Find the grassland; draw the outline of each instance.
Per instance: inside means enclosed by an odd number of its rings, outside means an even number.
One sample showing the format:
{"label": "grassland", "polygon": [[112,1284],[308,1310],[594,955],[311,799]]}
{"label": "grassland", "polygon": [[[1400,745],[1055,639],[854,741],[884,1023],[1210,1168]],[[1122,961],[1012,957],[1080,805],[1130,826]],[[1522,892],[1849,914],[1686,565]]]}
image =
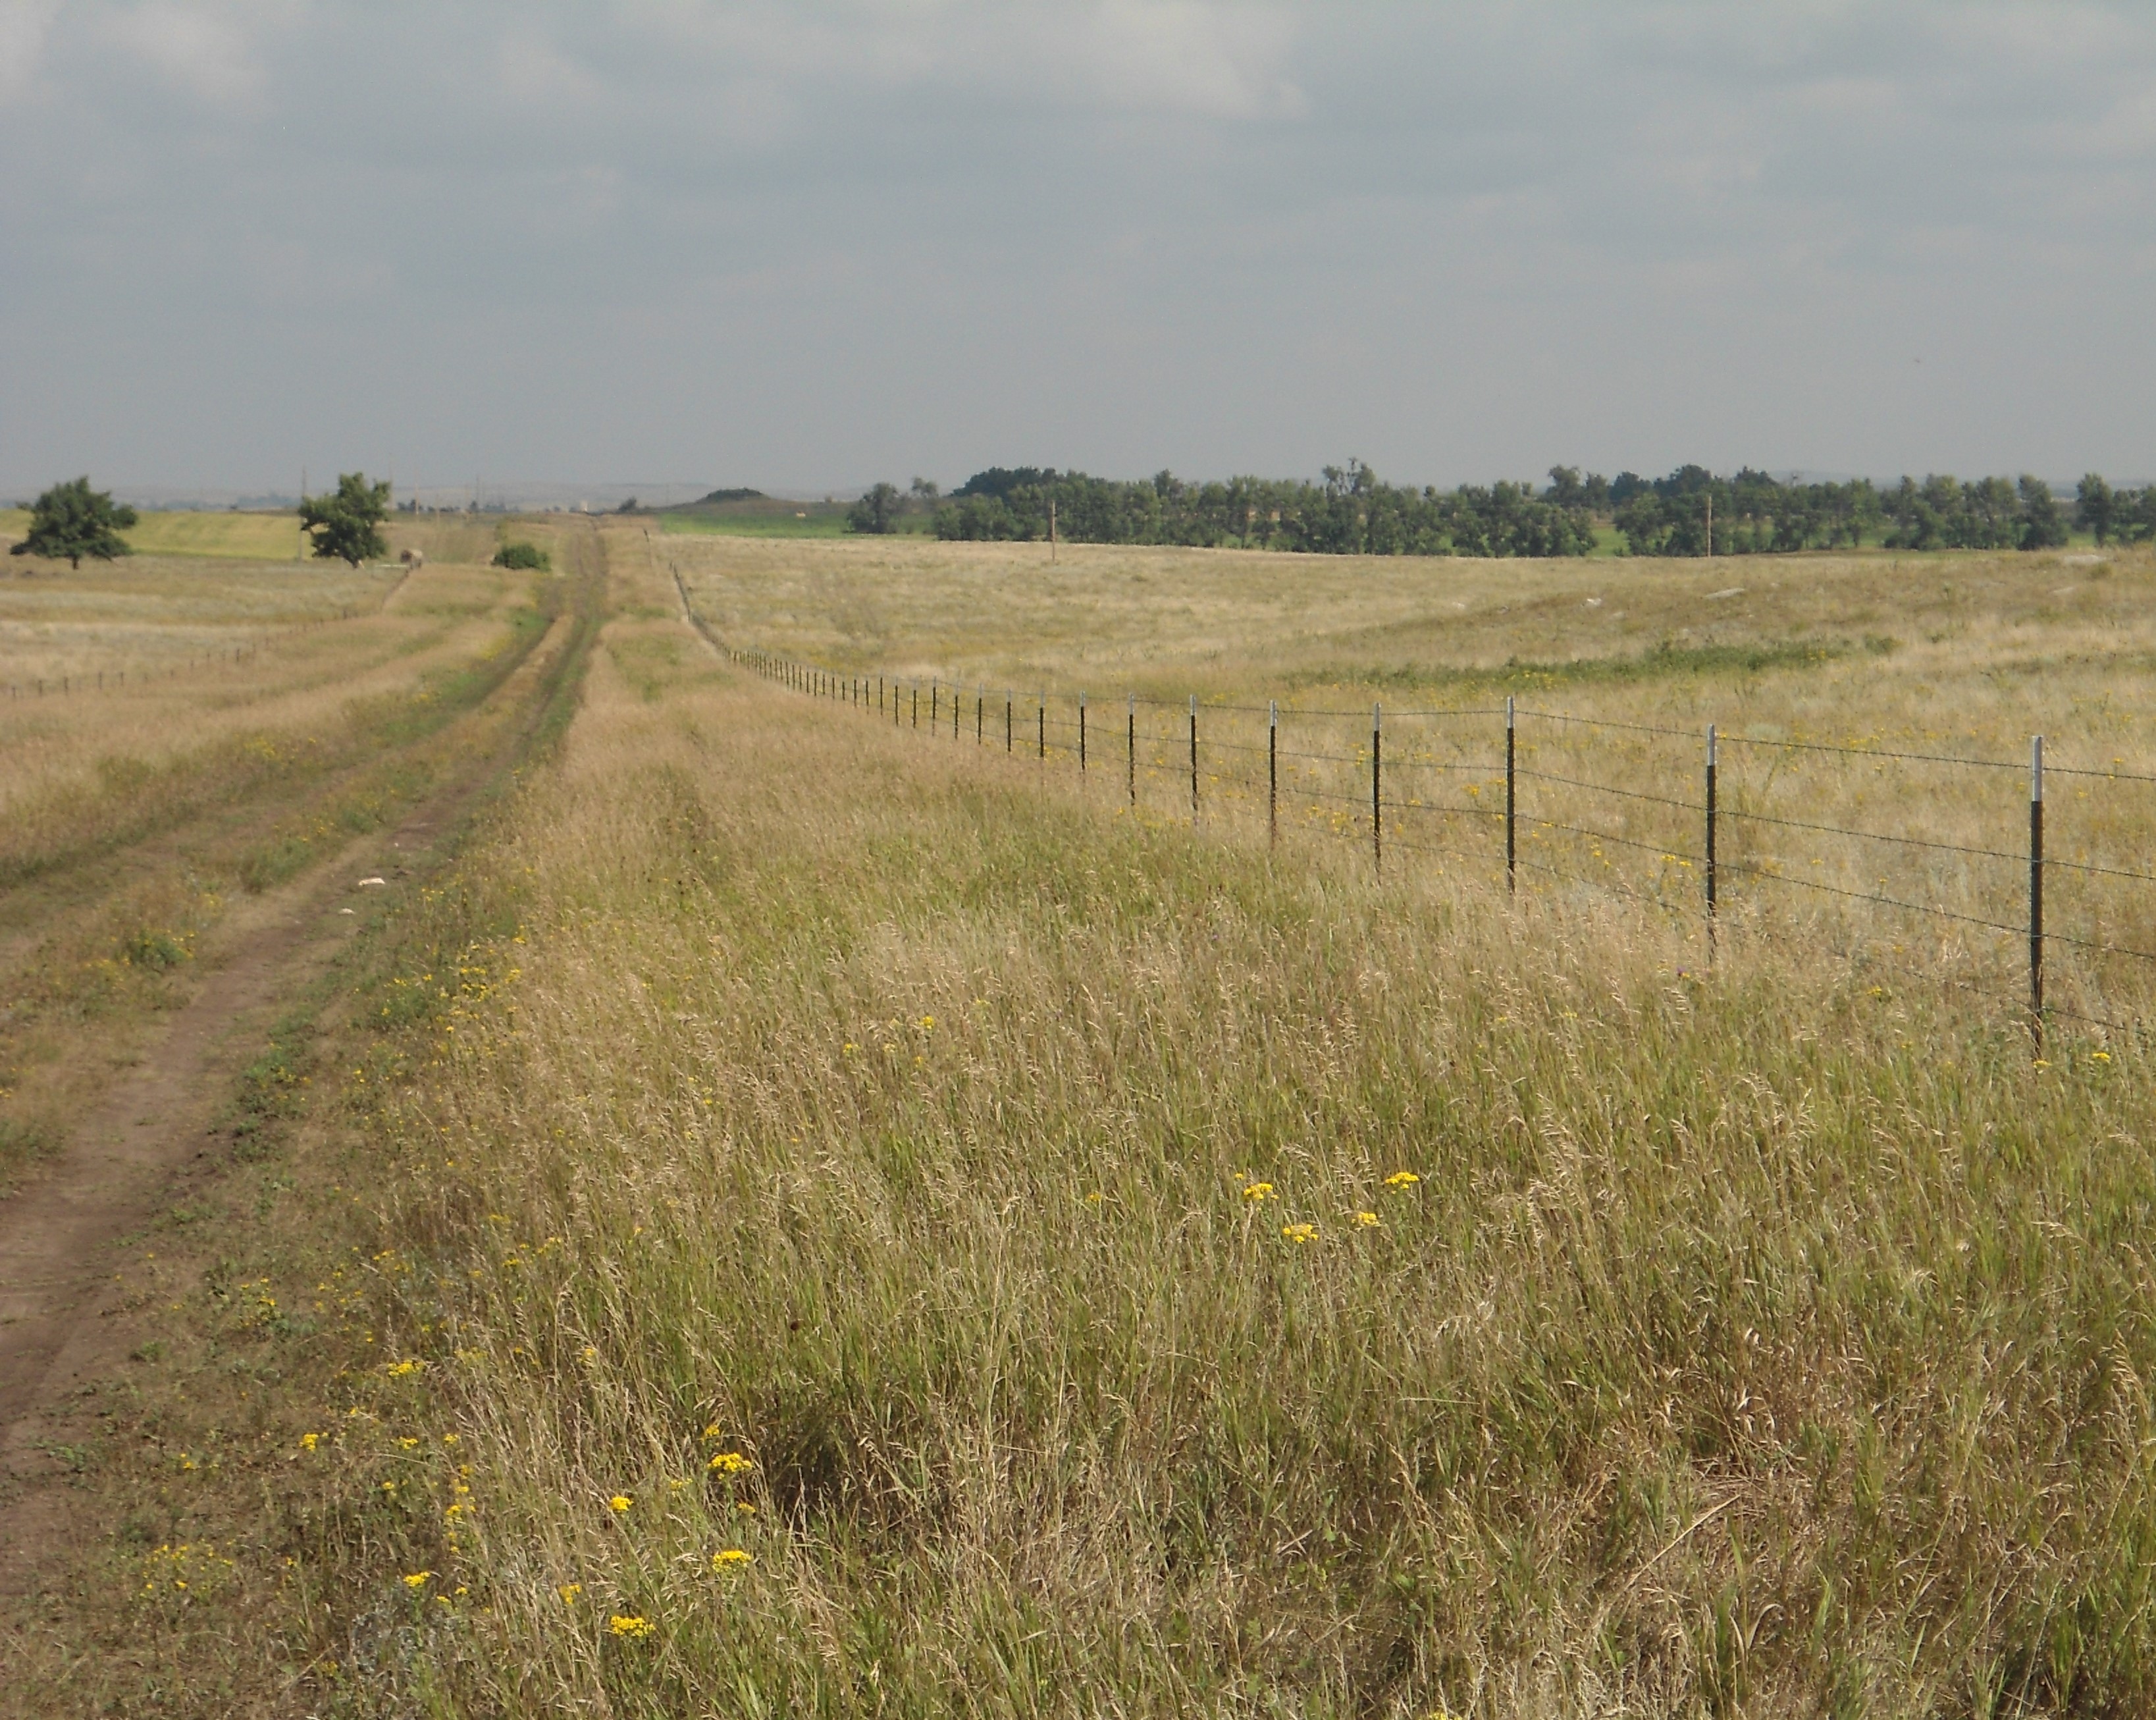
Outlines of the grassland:
{"label": "grassland", "polygon": [[423,744],[433,732],[485,697],[547,629],[531,582],[484,567],[444,562],[409,580],[396,571],[143,556],[0,582],[0,981],[10,1002],[0,1024],[0,1189],[66,1144],[72,1119],[149,1023],[187,993],[189,964],[215,947],[231,908],[374,828],[432,782],[444,762]]}
{"label": "grassland", "polygon": [[[1722,568],[1409,566],[1096,552],[1049,567],[1010,549],[667,538],[609,531],[613,607],[578,717],[439,889],[383,927],[350,981],[350,1008],[294,1054],[316,1077],[273,1159],[238,1165],[194,1256],[126,1263],[128,1288],[170,1313],[85,1468],[95,1513],[80,1585],[9,1641],[42,1697],[172,1712],[1497,1716],[2138,1713],[2156,1700],[2152,1101],[2138,1040],[2066,1036],[2037,1065],[2019,1023],[1933,976],[1939,947],[1890,984],[1863,958],[1893,949],[1853,920],[1827,945],[1735,922],[1708,966],[1695,912],[1584,886],[1504,891],[1489,860],[1370,868],[1357,829],[1296,824],[1277,850],[1221,768],[1194,823],[1164,760],[1131,812],[1121,779],[871,719],[749,678],[696,643],[671,576],[724,637],[889,676],[1205,697],[1208,725],[1283,687],[1298,708],[1476,706],[1512,685],[1602,722],[1577,759],[1652,777],[1620,721],[2006,749],[2040,727],[2090,757],[2148,763],[2148,560],[1771,560]],[[1989,809],[1854,772],[1804,788],[1817,809],[1953,828]],[[2104,839],[2145,845],[2146,816],[2123,802]]]}

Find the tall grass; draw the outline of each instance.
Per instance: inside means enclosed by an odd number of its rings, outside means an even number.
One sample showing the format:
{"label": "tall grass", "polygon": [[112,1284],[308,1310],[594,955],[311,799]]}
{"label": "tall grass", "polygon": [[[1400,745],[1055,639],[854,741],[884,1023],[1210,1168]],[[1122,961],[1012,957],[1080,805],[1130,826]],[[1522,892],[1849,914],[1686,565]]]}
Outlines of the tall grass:
{"label": "tall grass", "polygon": [[1373,879],[1349,863],[1132,818],[972,749],[930,748],[680,654],[663,593],[629,557],[624,603],[556,769],[530,781],[495,835],[407,927],[403,965],[365,1004],[380,1036],[343,1094],[373,1139],[374,1260],[329,1347],[354,1373],[285,1418],[334,1431],[279,1482],[311,1702],[369,1711],[947,1714],[2130,1713],[2156,1702],[2148,1548],[2156,1543],[2148,1088],[2139,1065],[2090,1048],[2034,1068],[2019,1031],[1938,991],[1882,989],[1774,939],[1732,939],[1712,969],[1669,917],[1594,895],[1523,898],[1461,870]]}

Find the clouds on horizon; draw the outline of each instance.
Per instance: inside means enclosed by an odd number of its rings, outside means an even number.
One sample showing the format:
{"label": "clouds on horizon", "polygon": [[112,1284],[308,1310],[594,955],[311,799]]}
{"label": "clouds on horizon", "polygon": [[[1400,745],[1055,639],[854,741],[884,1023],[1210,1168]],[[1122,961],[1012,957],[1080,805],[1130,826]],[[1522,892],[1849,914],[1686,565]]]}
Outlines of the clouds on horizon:
{"label": "clouds on horizon", "polygon": [[854,3],[361,4],[356,0],[0,0],[0,139],[5,148],[1,486],[91,469],[123,481],[259,485],[307,461],[419,475],[637,475],[814,485],[1025,458],[1111,471],[1301,472],[1353,453],[1398,478],[1445,481],[1536,472],[1555,459],[1650,470],[1686,459],[1856,470],[2156,471],[2146,409],[2156,354],[2143,331],[2156,241],[2156,13],[2102,4],[1358,5],[854,0]]}

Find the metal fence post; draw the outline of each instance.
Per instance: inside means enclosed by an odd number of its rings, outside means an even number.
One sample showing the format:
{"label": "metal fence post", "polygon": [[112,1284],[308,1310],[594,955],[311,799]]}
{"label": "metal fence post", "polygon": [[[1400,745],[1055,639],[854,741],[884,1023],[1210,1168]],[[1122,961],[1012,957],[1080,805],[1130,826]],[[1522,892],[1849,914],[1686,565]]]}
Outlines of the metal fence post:
{"label": "metal fence post", "polygon": [[985,684],[981,684],[977,691],[977,747],[984,744],[984,724]]}
{"label": "metal fence post", "polygon": [[1127,696],[1127,792],[1130,806],[1134,809],[1137,804],[1136,782],[1136,739],[1135,693]]}
{"label": "metal fence post", "polygon": [[1006,746],[1007,754],[1014,751],[1014,695],[1011,690],[1007,689],[1006,698]]}
{"label": "metal fence post", "polygon": [[1506,701],[1505,783],[1505,834],[1506,870],[1508,894],[1516,893],[1516,713],[1514,696],[1507,695]]}
{"label": "metal fence post", "polygon": [[1705,864],[1704,878],[1707,936],[1711,950],[1715,942],[1717,902],[1717,742],[1716,725],[1709,724],[1707,732],[1705,794]]}
{"label": "metal fence post", "polygon": [[1036,706],[1038,739],[1037,754],[1039,761],[1045,762],[1045,691],[1037,696]]}
{"label": "metal fence post", "polygon": [[2036,1055],[2041,1058],[2044,1047],[2043,944],[2044,875],[2043,740],[2041,735],[2032,737],[2030,762],[2029,947],[2031,1035]]}
{"label": "metal fence post", "polygon": [[940,729],[940,683],[932,679],[932,733]]}
{"label": "metal fence post", "polygon": [[1268,806],[1269,846],[1276,848],[1278,829],[1277,809],[1277,763],[1278,706],[1276,700],[1269,701],[1268,757]]}
{"label": "metal fence post", "polygon": [[1198,753],[1198,697],[1194,694],[1189,697],[1188,716],[1189,757],[1191,807],[1194,823],[1198,816],[1199,804]]}
{"label": "metal fence post", "polygon": [[1087,703],[1086,693],[1081,690],[1078,696],[1078,755],[1082,776],[1087,769]]}
{"label": "metal fence post", "polygon": [[1373,701],[1372,721],[1372,795],[1373,868],[1382,872],[1382,759],[1381,705]]}

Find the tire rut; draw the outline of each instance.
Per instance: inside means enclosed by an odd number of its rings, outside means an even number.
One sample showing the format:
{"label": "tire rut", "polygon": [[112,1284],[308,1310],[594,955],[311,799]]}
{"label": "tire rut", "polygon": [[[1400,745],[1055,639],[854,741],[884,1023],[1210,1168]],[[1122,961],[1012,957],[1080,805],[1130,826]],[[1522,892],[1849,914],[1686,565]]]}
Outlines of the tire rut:
{"label": "tire rut", "polygon": [[74,1131],[71,1146],[39,1179],[0,1207],[0,1597],[24,1592],[49,1558],[65,1552],[69,1502],[66,1469],[44,1449],[54,1415],[115,1369],[138,1337],[128,1308],[112,1297],[115,1244],[214,1179],[225,1162],[206,1144],[242,1065],[272,1019],[348,942],[361,922],[343,911],[362,872],[413,881],[439,870],[453,845],[444,841],[523,758],[573,686],[595,630],[592,592],[600,575],[586,566],[582,587],[553,624],[564,631],[557,649],[543,641],[488,701],[458,721],[469,724],[506,699],[522,707],[509,733],[388,831],[357,841],[308,874],[249,904],[246,924],[234,926],[229,953]]}

